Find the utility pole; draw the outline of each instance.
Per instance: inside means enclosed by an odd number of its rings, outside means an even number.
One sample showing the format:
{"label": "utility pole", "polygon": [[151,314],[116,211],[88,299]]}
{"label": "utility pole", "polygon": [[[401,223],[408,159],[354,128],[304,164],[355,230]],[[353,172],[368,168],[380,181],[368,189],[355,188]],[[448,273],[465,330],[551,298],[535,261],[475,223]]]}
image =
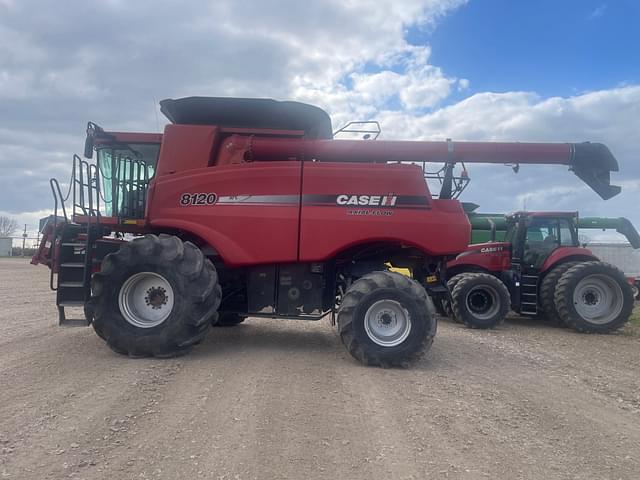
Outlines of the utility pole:
{"label": "utility pole", "polygon": [[24,259],[25,253],[25,244],[27,236],[27,224],[25,224],[24,227],[24,231],[22,235],[23,239],[22,246],[22,256]]}

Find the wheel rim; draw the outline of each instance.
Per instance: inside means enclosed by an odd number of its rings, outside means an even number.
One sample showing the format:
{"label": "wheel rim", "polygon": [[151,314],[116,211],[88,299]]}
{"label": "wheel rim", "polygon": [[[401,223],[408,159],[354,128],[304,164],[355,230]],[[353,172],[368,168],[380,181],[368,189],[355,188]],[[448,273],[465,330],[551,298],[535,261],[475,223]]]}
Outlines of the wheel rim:
{"label": "wheel rim", "polygon": [[365,314],[365,319],[364,324],[367,335],[373,342],[381,346],[388,347],[397,346],[406,340],[411,330],[411,321],[409,312],[398,302],[393,300],[379,300],[371,305]]}
{"label": "wheel rim", "polygon": [[484,320],[490,319],[492,317],[499,311],[500,305],[498,293],[494,288],[488,285],[484,285],[482,286],[473,287],[467,294],[465,298],[465,302],[467,306],[468,311],[474,315],[477,319]]}
{"label": "wheel rim", "polygon": [[151,328],[159,325],[165,321],[172,311],[174,303],[174,297],[172,287],[164,277],[154,272],[140,272],[130,277],[122,286],[119,293],[119,305],[121,313],[127,322],[139,328]]}
{"label": "wheel rim", "polygon": [[579,281],[573,293],[573,300],[576,311],[584,320],[593,324],[604,325],[616,319],[622,311],[624,302],[622,289],[618,283],[610,277],[605,275],[595,274],[586,277]]}

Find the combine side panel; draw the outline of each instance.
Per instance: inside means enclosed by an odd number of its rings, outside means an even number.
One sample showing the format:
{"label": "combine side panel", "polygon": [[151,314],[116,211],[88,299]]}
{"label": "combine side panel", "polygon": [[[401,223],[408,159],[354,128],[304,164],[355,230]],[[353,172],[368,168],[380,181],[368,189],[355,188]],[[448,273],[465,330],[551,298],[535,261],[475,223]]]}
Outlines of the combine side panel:
{"label": "combine side panel", "polygon": [[193,170],[180,174],[161,176],[156,179],[153,201],[149,208],[149,224],[160,231],[179,230],[197,235],[218,251],[224,262],[230,267],[271,263],[295,262],[297,258],[301,163],[296,161],[279,162],[252,162]]}
{"label": "combine side panel", "polygon": [[300,242],[300,261],[320,261],[328,259],[344,248],[368,242],[387,241],[415,247],[434,256],[454,254],[464,250],[468,243],[470,226],[458,201],[432,200],[419,166],[404,164],[391,165],[325,162],[305,162],[304,169]]}

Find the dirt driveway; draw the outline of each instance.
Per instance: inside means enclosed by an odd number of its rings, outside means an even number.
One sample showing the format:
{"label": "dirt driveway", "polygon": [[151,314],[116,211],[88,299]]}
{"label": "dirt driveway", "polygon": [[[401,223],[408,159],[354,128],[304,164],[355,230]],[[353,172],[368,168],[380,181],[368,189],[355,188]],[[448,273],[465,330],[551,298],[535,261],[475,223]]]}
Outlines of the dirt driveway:
{"label": "dirt driveway", "polygon": [[0,478],[23,479],[199,479],[421,479],[425,478],[472,479],[640,479],[640,337],[629,334],[590,336],[517,319],[494,331],[473,331],[442,321],[433,349],[422,362],[409,370],[385,370],[361,367],[346,353],[329,322],[250,320],[238,327],[212,330],[204,343],[188,356],[170,360],[132,360],[112,353],[90,328],[58,328],[53,293],[48,290],[48,273],[45,267],[31,267],[23,260],[0,259]]}

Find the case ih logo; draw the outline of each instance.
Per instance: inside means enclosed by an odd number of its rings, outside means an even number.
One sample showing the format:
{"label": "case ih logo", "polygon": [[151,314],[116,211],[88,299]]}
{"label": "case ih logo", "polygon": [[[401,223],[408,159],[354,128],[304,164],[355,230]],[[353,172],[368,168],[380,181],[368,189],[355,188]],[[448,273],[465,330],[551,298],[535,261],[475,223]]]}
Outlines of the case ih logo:
{"label": "case ih logo", "polygon": [[480,252],[483,253],[490,253],[499,252],[504,250],[504,247],[500,246],[498,247],[484,247],[480,249]]}
{"label": "case ih logo", "polygon": [[338,195],[336,199],[336,204],[343,206],[365,206],[394,207],[396,204],[397,196],[392,193],[385,195]]}

